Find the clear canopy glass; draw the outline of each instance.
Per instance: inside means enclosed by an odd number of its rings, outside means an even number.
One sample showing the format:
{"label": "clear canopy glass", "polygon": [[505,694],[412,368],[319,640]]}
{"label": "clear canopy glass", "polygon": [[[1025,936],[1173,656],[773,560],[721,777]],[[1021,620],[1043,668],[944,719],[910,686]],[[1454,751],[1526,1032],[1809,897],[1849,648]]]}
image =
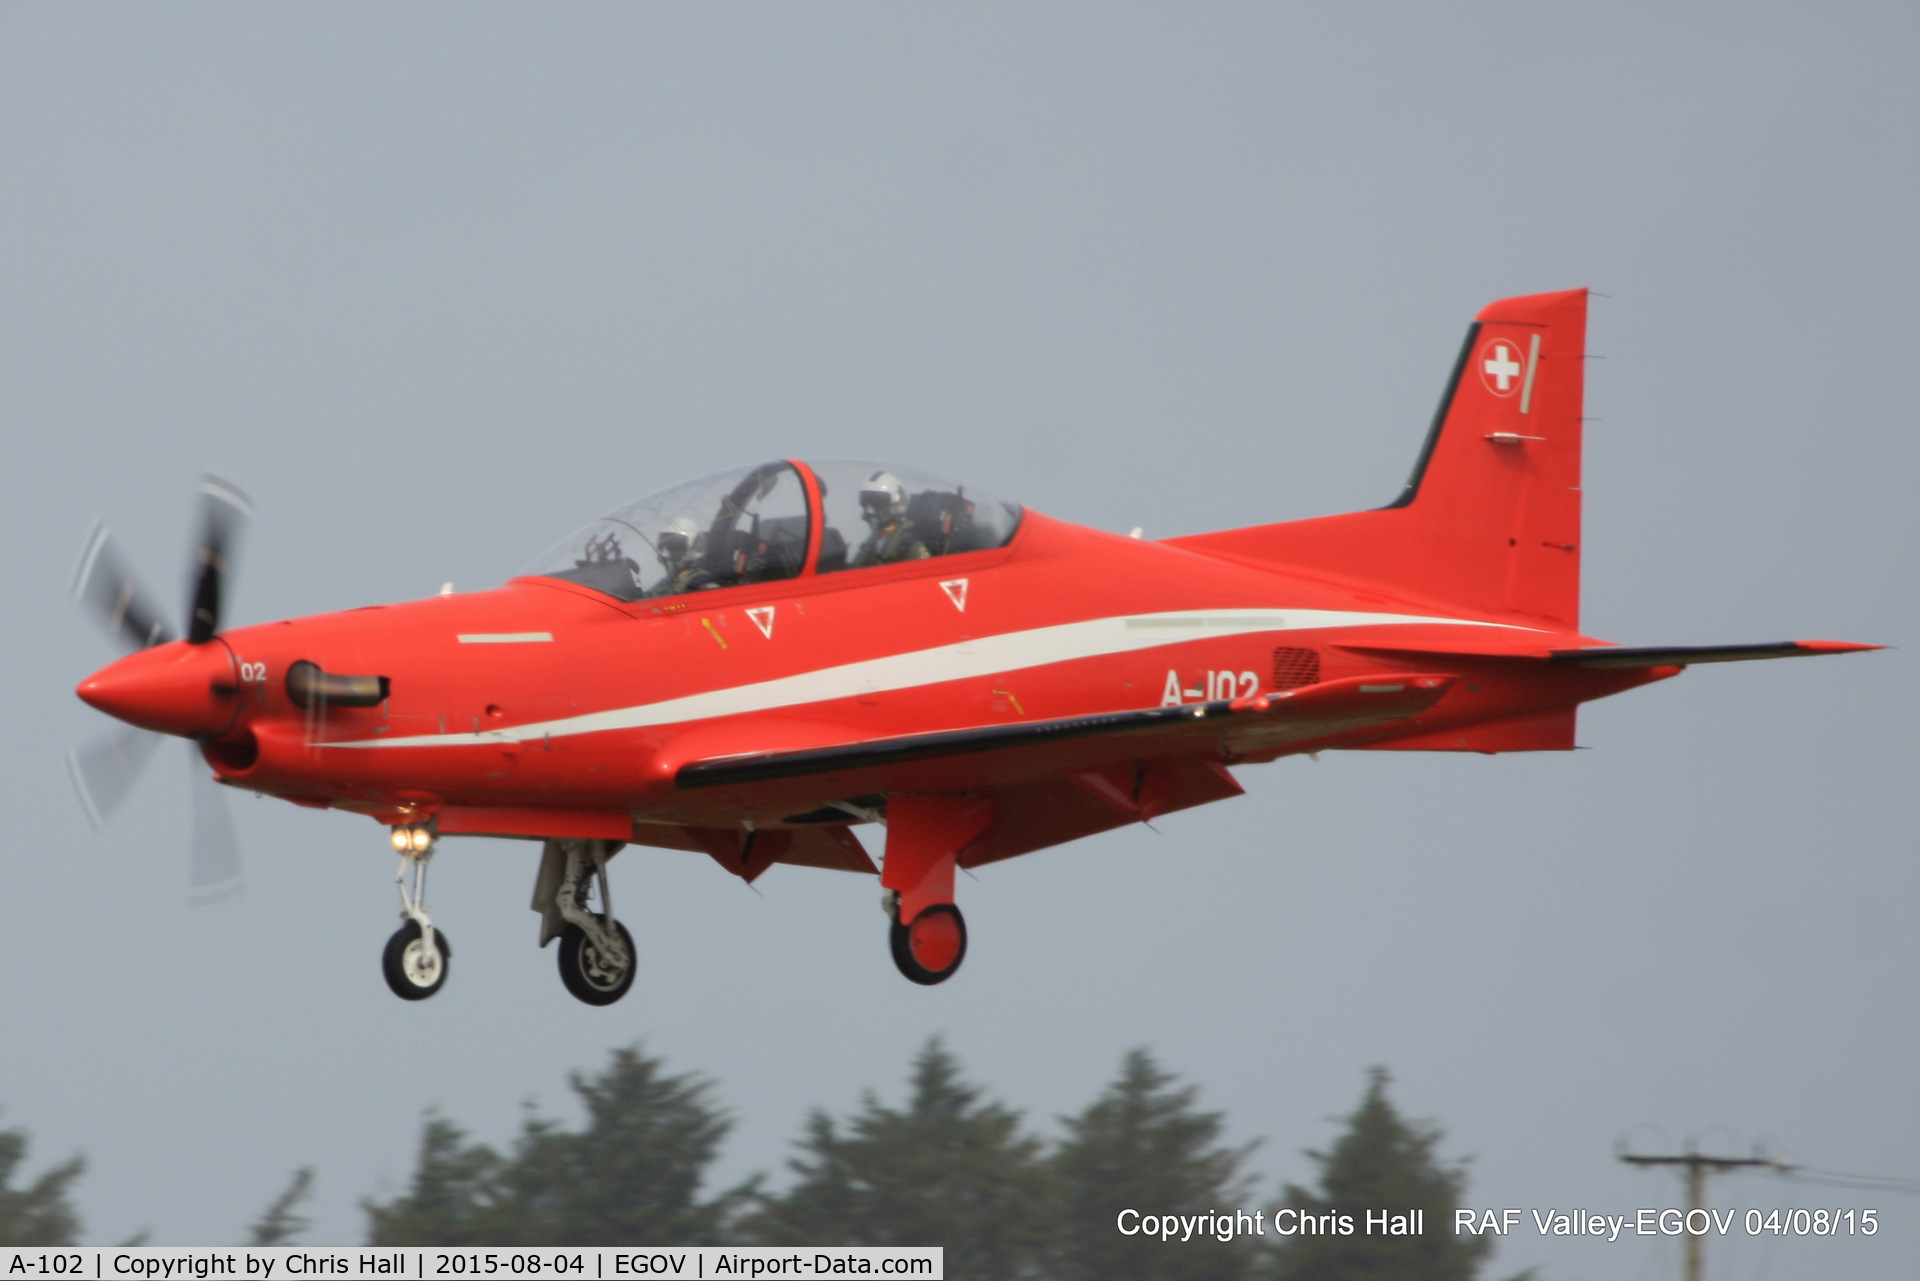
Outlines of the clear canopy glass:
{"label": "clear canopy glass", "polygon": [[647,496],[589,524],[538,558],[522,573],[576,582],[625,601],[790,578],[801,573],[808,541],[809,515],[804,487],[794,466],[783,461],[718,473]]}
{"label": "clear canopy glass", "polygon": [[[627,602],[796,577],[803,571],[811,517],[802,476],[793,464],[781,461],[709,475],[645,497],[589,524],[535,560],[522,574],[573,581]],[[824,515],[817,572],[826,573],[1001,547],[1016,532],[1022,509],[954,481],[915,469],[869,462],[833,461],[807,464],[819,483]]]}
{"label": "clear canopy glass", "polygon": [[851,461],[808,462],[820,486],[825,519],[817,572],[822,573],[1000,547],[1009,541],[1019,525],[1020,507],[933,473],[893,465]]}

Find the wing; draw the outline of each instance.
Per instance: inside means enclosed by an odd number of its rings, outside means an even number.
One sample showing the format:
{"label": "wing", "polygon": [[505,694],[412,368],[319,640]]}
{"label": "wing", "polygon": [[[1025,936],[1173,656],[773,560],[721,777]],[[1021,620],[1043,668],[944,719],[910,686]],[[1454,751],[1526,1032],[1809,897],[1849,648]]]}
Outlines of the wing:
{"label": "wing", "polygon": [[1879,645],[1827,640],[1804,640],[1783,642],[1716,646],[1638,647],[1599,646],[1550,651],[1546,660],[1553,664],[1568,664],[1591,669],[1613,669],[1644,668],[1824,655],[1881,649]]}
{"label": "wing", "polygon": [[795,750],[727,755],[688,762],[677,771],[676,783],[683,790],[744,786],[828,775],[849,776],[834,793],[845,796],[897,786],[927,785],[932,774],[952,775],[949,786],[992,785],[1042,778],[1122,760],[1198,753],[1229,757],[1321,742],[1413,716],[1438,702],[1455,679],[1448,675],[1407,675],[1345,679],[1251,698],[868,739]]}
{"label": "wing", "polygon": [[708,828],[642,822],[633,825],[632,842],[655,847],[707,853],[726,870],[751,883],[775,862],[833,870],[872,873],[879,871],[857,837],[845,823],[825,823],[754,833],[737,828]]}

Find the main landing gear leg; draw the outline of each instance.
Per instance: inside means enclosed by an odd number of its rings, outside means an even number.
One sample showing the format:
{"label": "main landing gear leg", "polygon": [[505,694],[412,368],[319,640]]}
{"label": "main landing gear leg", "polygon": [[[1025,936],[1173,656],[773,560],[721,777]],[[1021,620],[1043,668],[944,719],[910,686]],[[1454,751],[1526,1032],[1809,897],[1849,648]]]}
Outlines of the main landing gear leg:
{"label": "main landing gear leg", "polygon": [[[580,1001],[593,1005],[610,1005],[623,997],[633,984],[637,969],[637,953],[629,931],[613,915],[606,864],[621,847],[621,843],[589,839],[548,841],[532,906],[543,915],[541,946],[559,937],[559,970],[565,988]],[[590,893],[597,888],[600,912],[589,911]]]}
{"label": "main landing gear leg", "polygon": [[392,991],[405,1000],[422,1000],[437,993],[445,981],[451,949],[445,934],[434,927],[425,908],[426,869],[434,850],[435,834],[426,826],[397,826],[392,829],[392,841],[401,858],[396,877],[403,925],[387,941],[382,960],[383,975]]}
{"label": "main landing gear leg", "polygon": [[890,943],[895,964],[907,979],[926,986],[941,983],[956,973],[966,953],[967,935],[964,919],[954,901],[954,875],[958,855],[990,826],[994,814],[990,799],[960,796],[896,795],[888,798],[887,835],[882,881],[891,922]]}

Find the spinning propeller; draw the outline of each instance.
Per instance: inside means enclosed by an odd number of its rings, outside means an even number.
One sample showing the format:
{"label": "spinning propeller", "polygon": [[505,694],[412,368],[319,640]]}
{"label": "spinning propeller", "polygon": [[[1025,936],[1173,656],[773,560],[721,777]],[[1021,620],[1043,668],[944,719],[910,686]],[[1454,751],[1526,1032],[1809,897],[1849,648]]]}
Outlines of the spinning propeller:
{"label": "spinning propeller", "polygon": [[[161,725],[190,739],[215,735],[204,708],[182,707],[178,691],[193,688],[192,683],[115,682],[112,667],[89,679],[80,690],[88,702],[134,723],[99,737],[68,754],[69,773],[88,822],[96,831],[127,797],[162,735],[142,725]],[[169,666],[202,667],[215,656],[206,649],[216,643],[232,551],[251,509],[245,494],[229,481],[209,473],[200,484],[202,526],[190,563],[185,649]],[[117,644],[130,653],[171,645],[176,640],[151,596],[128,569],[103,522],[96,522],[82,548],[73,583],[74,598],[100,619]],[[212,903],[231,896],[241,889],[241,864],[225,801],[195,742],[189,741],[193,822],[189,886],[194,903]]]}

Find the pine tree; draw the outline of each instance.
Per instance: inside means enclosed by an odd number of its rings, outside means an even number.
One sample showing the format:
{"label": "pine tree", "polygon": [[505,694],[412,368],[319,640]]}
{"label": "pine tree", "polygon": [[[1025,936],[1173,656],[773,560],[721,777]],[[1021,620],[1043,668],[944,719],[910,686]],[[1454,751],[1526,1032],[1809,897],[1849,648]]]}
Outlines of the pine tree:
{"label": "pine tree", "polygon": [[310,1220],[296,1212],[296,1207],[308,1199],[311,1194],[314,1177],[313,1167],[303,1167],[294,1173],[287,1187],[267,1208],[251,1227],[248,1245],[259,1247],[291,1244],[312,1225]]}
{"label": "pine tree", "polygon": [[981,1089],[961,1081],[959,1064],[936,1037],[921,1050],[913,1066],[911,1096],[904,1110],[885,1107],[869,1092],[860,1111],[841,1124],[819,1109],[810,1114],[791,1167],[799,1179],[785,1194],[760,1198],[760,1210],[744,1225],[750,1241],[774,1245],[943,1246],[946,1275],[953,1278],[1010,1281],[1038,1275],[1049,1206],[1049,1185],[1038,1140],[1022,1132],[1020,1114],[982,1097]]}
{"label": "pine tree", "polygon": [[16,1189],[12,1186],[13,1175],[26,1158],[31,1143],[24,1129],[0,1130],[0,1246],[54,1246],[75,1244],[81,1230],[79,1218],[69,1199],[69,1188],[85,1169],[84,1158],[77,1155],[43,1174],[28,1187]]}
{"label": "pine tree", "polygon": [[[1462,1166],[1440,1164],[1434,1153],[1443,1134],[1432,1125],[1404,1120],[1387,1098],[1388,1072],[1375,1066],[1363,1099],[1347,1119],[1347,1128],[1328,1152],[1307,1152],[1320,1167],[1320,1192],[1289,1184],[1280,1203],[1300,1216],[1350,1215],[1353,1234],[1302,1232],[1282,1239],[1273,1256],[1275,1281],[1471,1281],[1492,1247],[1483,1237],[1455,1238],[1451,1216],[1467,1185]],[[1403,1213],[1424,1209],[1424,1234],[1398,1236],[1366,1233],[1366,1211]]]}
{"label": "pine tree", "polygon": [[747,1189],[735,1189],[705,1203],[698,1200],[702,1181],[732,1123],[707,1101],[712,1086],[697,1075],[666,1075],[660,1061],[629,1048],[616,1050],[606,1071],[591,1079],[575,1072],[569,1080],[587,1110],[588,1128],[576,1134],[531,1116],[497,1182],[501,1211],[524,1228],[523,1243],[619,1245],[670,1244],[700,1245],[719,1244],[726,1224],[747,1197]]}
{"label": "pine tree", "polygon": [[501,1159],[487,1146],[467,1143],[465,1131],[443,1117],[430,1114],[424,1122],[415,1170],[407,1193],[383,1204],[366,1198],[361,1204],[369,1219],[368,1244],[450,1246],[502,1244],[497,1238],[501,1227],[495,1216],[494,1185]]}
{"label": "pine tree", "polygon": [[[1059,1201],[1048,1273],[1059,1281],[1106,1281],[1110,1278],[1224,1280],[1250,1277],[1257,1256],[1247,1235],[1256,1232],[1251,1215],[1244,1224],[1235,1217],[1252,1192],[1252,1180],[1240,1173],[1255,1144],[1234,1148],[1220,1146],[1221,1115],[1194,1110],[1197,1087],[1177,1085],[1144,1048],[1126,1054],[1117,1079],[1081,1114],[1061,1120],[1067,1133],[1048,1163]],[[1185,1241],[1122,1235],[1116,1221],[1126,1208],[1143,1215],[1226,1215],[1228,1240],[1197,1234]]]}
{"label": "pine tree", "polygon": [[423,1128],[420,1155],[409,1192],[386,1203],[365,1201],[370,1243],[384,1245],[585,1245],[710,1244],[720,1242],[726,1225],[750,1192],[739,1188],[706,1202],[698,1201],[701,1182],[731,1124],[709,1101],[710,1084],[695,1075],[670,1075],[636,1047],[616,1050],[607,1068],[594,1078],[573,1073],[569,1082],[586,1107],[588,1125],[577,1133],[530,1111],[510,1154],[503,1157],[485,1145],[469,1143],[464,1132],[444,1118],[430,1117]]}

